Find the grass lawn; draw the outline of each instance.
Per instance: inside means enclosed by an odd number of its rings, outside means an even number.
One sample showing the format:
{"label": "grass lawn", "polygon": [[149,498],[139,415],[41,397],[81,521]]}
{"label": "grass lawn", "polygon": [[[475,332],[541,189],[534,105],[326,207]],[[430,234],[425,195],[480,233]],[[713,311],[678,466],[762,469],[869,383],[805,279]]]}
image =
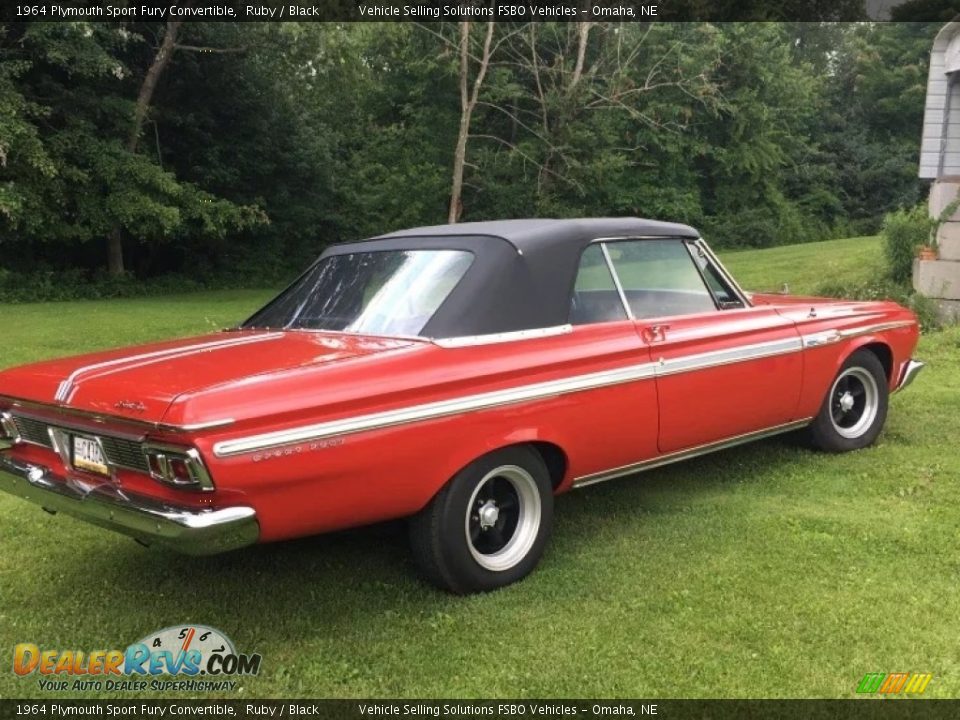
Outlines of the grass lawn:
{"label": "grass lawn", "polygon": [[879,236],[871,236],[780,247],[762,251],[750,250],[719,253],[723,263],[744,289],[754,291],[780,291],[785,283],[789,286],[789,292],[793,294],[811,294],[822,282],[829,280],[858,281],[882,273],[883,262],[881,242]]}
{"label": "grass lawn", "polygon": [[[960,562],[960,445],[955,441],[960,394],[960,329],[924,336],[918,355],[931,364],[910,389],[892,399],[887,429],[871,449],[841,456],[813,453],[784,438],[771,440],[564,495],[557,502],[554,538],[540,569],[524,582],[500,592],[469,598],[450,597],[417,580],[400,523],[250,549],[210,559],[193,559],[144,550],[131,541],[66,517],[53,517],[10,496],[0,496],[0,651],[10,653],[17,642],[34,642],[47,649],[120,649],[159,627],[191,622],[216,626],[232,638],[241,652],[261,652],[261,676],[243,680],[233,697],[354,696],[525,697],[850,697],[865,672],[932,672],[927,697],[960,697]],[[246,290],[138,300],[0,307],[1,366],[65,353],[210,329],[242,318],[270,293]],[[803,293],[830,274],[861,273],[878,252],[876,241],[848,240],[789,248],[725,254],[724,262],[751,289],[777,288],[785,281]],[[38,689],[36,676],[23,680],[0,671],[0,697],[56,697]]]}

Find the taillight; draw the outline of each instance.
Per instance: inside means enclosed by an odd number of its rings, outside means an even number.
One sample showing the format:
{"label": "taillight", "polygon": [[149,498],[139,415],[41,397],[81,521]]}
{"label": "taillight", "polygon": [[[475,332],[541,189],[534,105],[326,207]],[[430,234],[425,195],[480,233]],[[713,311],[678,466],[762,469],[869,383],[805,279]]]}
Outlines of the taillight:
{"label": "taillight", "polygon": [[208,491],[215,489],[200,455],[195,449],[169,446],[148,444],[143,447],[143,452],[145,456],[151,477],[158,481],[175,487]]}
{"label": "taillight", "polygon": [[12,416],[6,412],[0,413],[0,441],[15,444],[20,441],[20,435],[19,430]]}

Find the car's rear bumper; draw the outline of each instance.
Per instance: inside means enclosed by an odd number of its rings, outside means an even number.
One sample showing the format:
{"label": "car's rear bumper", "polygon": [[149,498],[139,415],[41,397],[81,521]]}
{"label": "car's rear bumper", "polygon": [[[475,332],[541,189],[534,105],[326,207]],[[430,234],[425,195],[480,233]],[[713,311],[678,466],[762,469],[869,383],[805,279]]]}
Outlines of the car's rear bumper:
{"label": "car's rear bumper", "polygon": [[215,510],[200,510],[174,506],[127,494],[106,481],[97,483],[59,477],[47,468],[39,465],[21,462],[8,456],[0,455],[0,490],[34,503],[51,512],[63,512],[102,527],[128,535],[148,545],[156,545],[193,555],[215,554],[255,543],[259,536],[259,525],[253,507],[232,507]]}
{"label": "car's rear bumper", "polygon": [[923,368],[925,367],[925,363],[911,359],[905,363],[902,369],[896,386],[894,392],[900,391],[910,385]]}

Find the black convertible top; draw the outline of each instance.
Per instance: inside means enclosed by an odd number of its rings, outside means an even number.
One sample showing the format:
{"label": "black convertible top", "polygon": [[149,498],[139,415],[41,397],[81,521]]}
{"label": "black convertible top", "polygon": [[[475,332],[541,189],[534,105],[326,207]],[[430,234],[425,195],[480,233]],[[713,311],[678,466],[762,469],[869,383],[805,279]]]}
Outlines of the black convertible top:
{"label": "black convertible top", "polygon": [[366,240],[330,246],[319,259],[334,255],[393,250],[430,249],[466,250],[474,254],[474,261],[464,276],[420,333],[432,338],[448,338],[544,328],[565,324],[569,321],[571,295],[582,252],[592,241],[603,238],[614,239],[664,237],[699,238],[699,232],[687,225],[635,218],[600,218],[596,219],[522,219],[430,226],[397,231]]}
{"label": "black convertible top", "polygon": [[638,218],[597,218],[593,219],[517,219],[428,226],[398,231],[379,236],[375,239],[410,237],[463,236],[484,236],[497,237],[506,240],[522,251],[549,248],[559,250],[559,246],[572,244],[581,249],[584,244],[601,237],[699,237],[699,233],[692,227],[685,225]]}

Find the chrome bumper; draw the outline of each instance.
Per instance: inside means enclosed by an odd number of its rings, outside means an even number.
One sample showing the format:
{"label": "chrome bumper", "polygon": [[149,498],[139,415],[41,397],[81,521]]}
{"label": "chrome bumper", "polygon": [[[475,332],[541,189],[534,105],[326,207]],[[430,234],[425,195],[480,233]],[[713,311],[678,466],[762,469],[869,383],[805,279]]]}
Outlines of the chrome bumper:
{"label": "chrome bumper", "polygon": [[102,527],[128,535],[145,544],[159,546],[192,555],[208,555],[238,548],[255,543],[260,535],[255,510],[249,507],[233,507],[217,510],[199,510],[180,508],[126,494],[107,482],[95,483],[59,477],[43,466],[25,463],[0,454],[0,490],[34,503],[51,512],[63,512]]}
{"label": "chrome bumper", "polygon": [[911,359],[904,365],[894,391],[897,392],[905,388],[912,383],[916,377],[925,366],[925,363]]}

